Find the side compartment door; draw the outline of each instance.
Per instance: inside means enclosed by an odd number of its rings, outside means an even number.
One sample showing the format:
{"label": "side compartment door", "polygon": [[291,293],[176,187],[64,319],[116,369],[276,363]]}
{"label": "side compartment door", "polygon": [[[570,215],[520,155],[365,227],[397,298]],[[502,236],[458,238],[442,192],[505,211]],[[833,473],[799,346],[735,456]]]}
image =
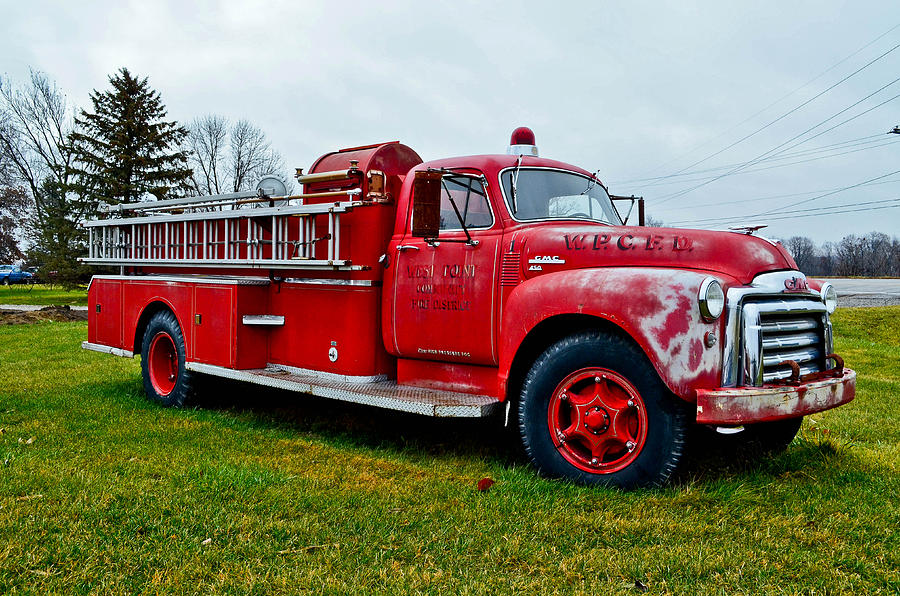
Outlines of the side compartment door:
{"label": "side compartment door", "polygon": [[227,285],[197,285],[194,289],[191,324],[193,328],[193,359],[198,362],[228,367],[234,367],[234,353],[235,331],[234,327],[235,309],[235,286]]}
{"label": "side compartment door", "polygon": [[94,279],[91,289],[95,301],[93,305],[94,312],[89,315],[93,328],[94,341],[99,344],[108,346],[131,349],[123,345],[122,336],[122,282],[118,280]]}
{"label": "side compartment door", "polygon": [[[392,323],[395,346],[401,357],[489,365],[497,365],[497,345],[494,331],[497,295],[497,271],[502,230],[492,211],[487,191],[479,174],[454,174],[444,174],[442,182],[441,211],[441,230],[437,242],[429,242],[408,234],[390,248],[397,268],[394,273]],[[468,242],[459,218],[464,221],[472,241]],[[455,211],[450,197],[457,204]]]}

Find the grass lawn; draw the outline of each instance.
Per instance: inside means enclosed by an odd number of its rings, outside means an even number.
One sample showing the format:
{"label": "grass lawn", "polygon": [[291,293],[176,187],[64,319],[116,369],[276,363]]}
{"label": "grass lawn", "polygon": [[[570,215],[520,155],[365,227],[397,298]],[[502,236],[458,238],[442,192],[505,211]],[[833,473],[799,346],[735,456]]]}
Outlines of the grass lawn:
{"label": "grass lawn", "polygon": [[[207,402],[197,409],[164,410],[143,400],[138,362],[80,350],[86,323],[49,323],[0,327],[0,593],[373,593],[637,593],[647,588],[650,593],[898,593],[900,589],[900,370],[900,307],[840,310],[834,320],[839,351],[860,374],[857,399],[849,405],[808,419],[800,436],[784,454],[753,462],[700,454],[668,489],[628,493],[586,488],[539,478],[507,438],[482,421],[440,421],[242,386],[212,384]],[[477,480],[487,476],[497,482],[487,493],[476,491]]]}
{"label": "grass lawn", "polygon": [[36,284],[32,286],[16,284],[8,286],[0,286],[0,304],[9,304],[18,305],[22,304],[43,305],[87,305],[87,287],[67,291],[57,284],[52,287],[46,285]]}

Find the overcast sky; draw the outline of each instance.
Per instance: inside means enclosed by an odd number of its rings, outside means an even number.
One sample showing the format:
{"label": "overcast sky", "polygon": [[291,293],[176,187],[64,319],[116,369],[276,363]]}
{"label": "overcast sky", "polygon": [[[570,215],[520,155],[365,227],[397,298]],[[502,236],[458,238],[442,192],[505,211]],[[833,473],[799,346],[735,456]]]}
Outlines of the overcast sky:
{"label": "overcast sky", "polygon": [[[247,119],[264,130],[290,166],[307,168],[322,153],[343,147],[392,140],[402,140],[427,160],[457,155],[505,152],[511,130],[521,124],[534,129],[541,154],[597,171],[613,193],[644,195],[651,215],[668,223],[734,216],[734,222],[705,221],[707,227],[769,223],[766,236],[808,235],[818,242],[876,230],[900,236],[900,201],[900,173],[900,155],[900,135],[885,134],[900,122],[900,80],[839,115],[835,115],[900,77],[900,47],[876,60],[900,43],[900,7],[897,2],[777,1],[735,2],[393,2],[201,2],[179,1],[57,2],[0,0],[3,24],[0,39],[0,72],[14,82],[26,80],[29,67],[46,72],[76,105],[87,107],[90,90],[107,88],[109,75],[124,65],[159,90],[172,118],[184,122],[209,113]],[[785,220],[785,215],[829,206],[837,210],[892,208]],[[810,100],[808,104],[718,155],[708,157]],[[654,181],[633,180],[728,166],[733,167]],[[766,157],[779,159],[759,162],[715,180],[745,162]],[[811,99],[873,60],[872,64],[815,99]],[[796,143],[852,118],[849,122],[794,147]],[[876,183],[816,197],[871,180]],[[834,116],[795,141],[789,139]]]}

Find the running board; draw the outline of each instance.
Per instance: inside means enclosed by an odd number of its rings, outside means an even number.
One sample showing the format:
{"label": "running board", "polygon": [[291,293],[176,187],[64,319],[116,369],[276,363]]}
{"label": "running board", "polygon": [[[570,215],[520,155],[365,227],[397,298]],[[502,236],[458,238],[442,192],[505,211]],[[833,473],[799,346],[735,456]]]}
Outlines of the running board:
{"label": "running board", "polygon": [[372,382],[350,382],[327,379],[313,373],[297,373],[273,365],[263,369],[236,370],[218,366],[187,361],[185,365],[188,370],[284,390],[311,394],[316,396],[435,417],[475,418],[488,416],[500,411],[501,403],[494,397],[428,389],[397,384],[395,380],[384,380]]}

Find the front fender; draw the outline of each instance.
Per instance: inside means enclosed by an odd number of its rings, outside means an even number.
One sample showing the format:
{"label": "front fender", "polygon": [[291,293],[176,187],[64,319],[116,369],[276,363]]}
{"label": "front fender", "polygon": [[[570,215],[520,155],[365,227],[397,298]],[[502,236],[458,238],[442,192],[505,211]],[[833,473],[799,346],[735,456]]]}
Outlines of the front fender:
{"label": "front fender", "polygon": [[[500,386],[505,389],[516,353],[528,335],[540,324],[558,316],[575,314],[592,316],[614,324],[631,337],[643,350],[667,387],[675,394],[688,401],[695,401],[697,389],[711,389],[719,386],[722,366],[722,342],[718,341],[710,348],[705,345],[705,333],[712,332],[721,340],[722,318],[712,323],[703,320],[698,307],[698,293],[701,282],[710,274],[680,269],[625,268],[571,270],[549,273],[520,284],[510,294],[505,304],[501,324],[500,359]],[[716,275],[725,286],[734,280]]]}

